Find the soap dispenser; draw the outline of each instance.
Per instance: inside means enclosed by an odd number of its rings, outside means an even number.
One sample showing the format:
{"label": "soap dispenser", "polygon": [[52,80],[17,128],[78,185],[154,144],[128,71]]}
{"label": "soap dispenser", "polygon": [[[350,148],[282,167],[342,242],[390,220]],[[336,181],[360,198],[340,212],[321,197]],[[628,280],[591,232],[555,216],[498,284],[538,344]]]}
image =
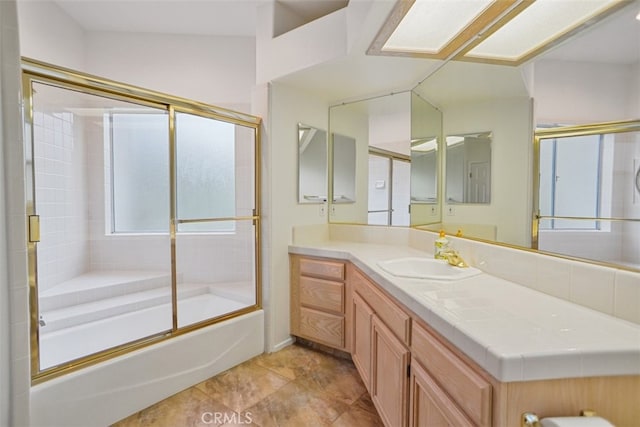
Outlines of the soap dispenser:
{"label": "soap dispenser", "polygon": [[446,237],[444,230],[440,230],[439,237],[435,242],[434,255],[435,259],[445,259],[445,253],[447,252],[449,245],[449,241]]}

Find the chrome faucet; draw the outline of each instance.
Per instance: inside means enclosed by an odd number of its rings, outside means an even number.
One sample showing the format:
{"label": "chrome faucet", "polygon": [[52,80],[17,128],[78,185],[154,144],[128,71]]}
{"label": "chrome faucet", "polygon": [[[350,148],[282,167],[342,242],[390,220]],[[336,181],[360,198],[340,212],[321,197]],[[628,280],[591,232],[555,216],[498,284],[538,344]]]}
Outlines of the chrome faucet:
{"label": "chrome faucet", "polygon": [[445,252],[442,253],[442,255],[447,261],[450,265],[462,268],[466,268],[468,265],[455,249],[447,248]]}

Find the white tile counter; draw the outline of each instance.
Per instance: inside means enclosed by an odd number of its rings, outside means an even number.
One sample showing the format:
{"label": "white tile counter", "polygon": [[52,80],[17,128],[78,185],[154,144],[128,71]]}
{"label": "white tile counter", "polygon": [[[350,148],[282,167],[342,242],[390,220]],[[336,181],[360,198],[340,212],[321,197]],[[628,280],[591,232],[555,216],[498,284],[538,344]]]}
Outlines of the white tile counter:
{"label": "white tile counter", "polygon": [[295,254],[336,258],[350,261],[403,304],[411,310],[498,380],[505,382],[561,378],[640,374],[640,326],[528,288],[485,273],[454,282],[399,278],[389,274],[376,265],[379,261],[412,256],[432,257],[432,254],[411,247],[328,240],[321,242],[289,246],[289,252]]}

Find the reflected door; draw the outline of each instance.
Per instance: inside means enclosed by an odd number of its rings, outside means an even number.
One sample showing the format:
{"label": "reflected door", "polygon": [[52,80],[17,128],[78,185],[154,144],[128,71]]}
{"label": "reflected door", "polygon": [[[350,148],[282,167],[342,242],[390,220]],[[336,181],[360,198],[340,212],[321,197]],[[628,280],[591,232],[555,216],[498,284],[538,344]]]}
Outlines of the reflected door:
{"label": "reflected door", "polygon": [[368,225],[383,225],[408,226],[410,222],[410,199],[411,161],[397,158],[390,155],[371,152],[369,156],[368,191]]}

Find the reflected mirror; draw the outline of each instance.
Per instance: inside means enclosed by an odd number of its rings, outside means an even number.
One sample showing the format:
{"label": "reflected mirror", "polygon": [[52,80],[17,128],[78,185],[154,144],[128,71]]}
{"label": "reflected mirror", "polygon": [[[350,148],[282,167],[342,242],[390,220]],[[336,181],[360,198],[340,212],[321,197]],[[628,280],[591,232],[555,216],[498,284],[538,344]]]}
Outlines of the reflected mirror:
{"label": "reflected mirror", "polygon": [[298,125],[298,203],[325,203],[327,199],[327,148],[326,131],[300,123]]}
{"label": "reflected mirror", "polygon": [[446,145],[446,196],[448,204],[465,203],[489,204],[491,199],[491,143],[492,137],[491,132],[483,132],[463,135],[449,135],[445,137]]}
{"label": "reflected mirror", "polygon": [[[442,114],[425,99],[410,91],[406,91],[385,96],[330,107],[330,128],[332,133],[339,135],[351,135],[355,138],[356,161],[350,170],[358,172],[355,178],[356,201],[350,206],[340,206],[340,199],[336,197],[335,205],[331,210],[330,222],[407,226],[440,222],[440,182],[439,176],[440,152],[437,148],[441,140],[442,128]],[[332,176],[335,187],[340,177],[340,171],[334,170]],[[334,139],[334,156],[340,142]],[[342,194],[339,190],[333,189],[337,197]]]}
{"label": "reflected mirror", "polygon": [[438,178],[437,174],[438,156],[438,138],[434,136],[420,139],[411,142],[411,204],[437,204],[437,198]]}
{"label": "reflected mirror", "polygon": [[332,138],[333,142],[333,182],[332,203],[337,204],[354,203],[356,199],[356,140],[351,137],[334,133]]}

